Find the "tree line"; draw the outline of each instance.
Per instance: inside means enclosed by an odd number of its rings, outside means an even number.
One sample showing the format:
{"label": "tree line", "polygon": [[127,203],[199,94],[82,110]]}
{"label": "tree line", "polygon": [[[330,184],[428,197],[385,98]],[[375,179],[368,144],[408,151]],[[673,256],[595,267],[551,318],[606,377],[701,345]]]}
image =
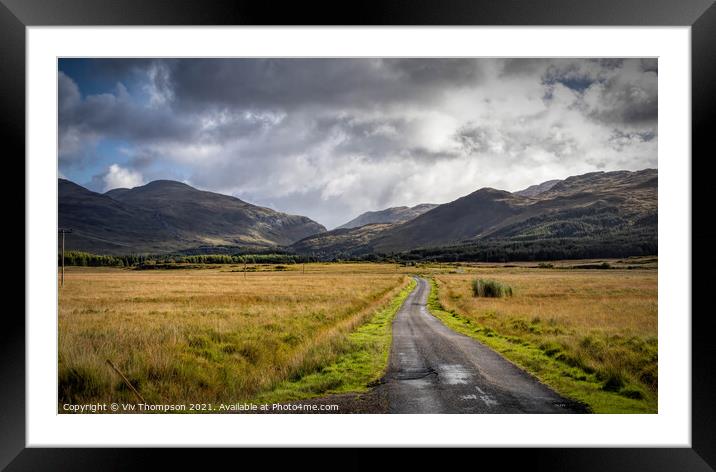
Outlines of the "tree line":
{"label": "tree line", "polygon": [[[312,256],[291,254],[249,254],[235,255],[217,254],[181,255],[102,255],[79,251],[65,251],[65,266],[105,267],[138,267],[159,264],[260,264],[291,264],[318,261],[318,258]],[[58,265],[62,265],[62,255],[58,253]]]}
{"label": "tree line", "polygon": [[[65,266],[157,268],[177,264],[291,264],[310,262],[336,262],[351,261],[374,262],[459,262],[501,262],[607,258],[658,255],[658,244],[656,236],[651,232],[596,234],[591,237],[539,239],[535,240],[505,239],[483,240],[463,245],[418,249],[399,253],[383,254],[348,251],[325,253],[300,254],[283,252],[254,254],[190,254],[156,255],[101,255],[78,251],[66,251],[65,256]],[[61,255],[58,255],[58,264],[62,264]]]}
{"label": "tree line", "polygon": [[658,244],[656,238],[645,238],[615,237],[613,238],[560,238],[526,241],[484,240],[474,244],[438,248],[418,249],[398,254],[393,254],[388,257],[402,262],[415,261],[455,262],[459,261],[472,262],[502,262],[608,258],[616,258],[634,256],[658,255]]}

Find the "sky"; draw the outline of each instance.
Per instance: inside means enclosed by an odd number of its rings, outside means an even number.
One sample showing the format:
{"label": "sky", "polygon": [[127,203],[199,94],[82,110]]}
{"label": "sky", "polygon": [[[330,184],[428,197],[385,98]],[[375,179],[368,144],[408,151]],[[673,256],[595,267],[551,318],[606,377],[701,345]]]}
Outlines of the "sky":
{"label": "sky", "polygon": [[182,181],[197,188],[232,195],[250,203],[309,217],[331,229],[346,222],[363,212],[422,203],[446,203],[484,187],[514,191],[545,181],[595,171],[657,169],[657,59],[330,58],[245,59],[60,59],[58,75],[59,175],[99,193],[118,187],[132,188],[161,178]]}

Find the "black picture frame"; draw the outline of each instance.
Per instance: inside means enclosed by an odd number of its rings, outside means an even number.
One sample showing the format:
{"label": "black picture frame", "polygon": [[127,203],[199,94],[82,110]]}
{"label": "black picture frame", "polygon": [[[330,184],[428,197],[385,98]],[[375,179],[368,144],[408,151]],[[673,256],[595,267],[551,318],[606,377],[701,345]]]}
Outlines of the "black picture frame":
{"label": "black picture frame", "polygon": [[[400,0],[346,4],[325,1],[272,3],[255,1],[204,0],[0,0],[0,130],[5,136],[6,161],[12,156],[17,165],[15,176],[26,174],[18,156],[25,156],[25,29],[29,26],[72,25],[381,25],[646,26],[691,26],[692,108],[692,252],[713,245],[716,233],[708,228],[710,182],[705,167],[712,148],[709,123],[716,107],[716,8],[713,0],[611,0],[591,1],[565,0]],[[712,338],[716,323],[710,309],[696,309],[709,291],[710,277],[697,277],[696,267],[714,267],[714,252],[702,251],[692,260],[692,448],[572,448],[516,449],[508,453],[499,449],[484,449],[479,452],[482,462],[494,458],[508,465],[529,464],[530,469],[569,470],[666,470],[703,471],[716,469],[716,416],[713,361],[716,348]],[[5,310],[0,337],[0,467],[9,470],[125,470],[149,465],[155,459],[182,465],[182,469],[205,463],[206,453],[172,449],[25,448],[25,323],[18,310]],[[344,462],[355,468],[367,469],[375,459],[364,451],[342,451]],[[403,467],[411,462],[425,465],[437,460],[444,467],[440,454],[405,454]],[[283,460],[292,461],[294,454],[271,454],[272,465],[277,466]],[[226,449],[211,452],[212,461],[225,458],[233,452]],[[693,220],[694,215],[703,215],[702,220]],[[33,249],[25,245],[25,253]]]}

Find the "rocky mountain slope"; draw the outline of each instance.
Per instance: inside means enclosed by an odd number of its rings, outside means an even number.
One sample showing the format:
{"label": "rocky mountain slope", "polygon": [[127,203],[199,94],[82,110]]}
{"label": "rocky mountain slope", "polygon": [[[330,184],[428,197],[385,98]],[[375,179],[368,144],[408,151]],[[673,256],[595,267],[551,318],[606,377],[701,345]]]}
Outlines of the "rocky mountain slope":
{"label": "rocky mountain slope", "polygon": [[58,183],[59,199],[59,226],[73,229],[73,236],[68,236],[66,242],[68,248],[110,254],[170,252],[200,246],[218,246],[222,245],[256,247],[285,246],[311,235],[326,231],[323,226],[306,217],[287,214],[250,204],[234,197],[200,190],[179,182],[162,180],[131,189],[115,189],[103,194],[96,193],[61,178]]}
{"label": "rocky mountain slope", "polygon": [[654,168],[640,171],[593,172],[556,182],[547,190],[527,196],[489,188],[483,188],[449,203],[441,205],[407,222],[376,228],[369,238],[362,238],[359,245],[353,245],[347,234],[335,235],[331,232],[294,244],[295,250],[352,256],[372,253],[383,254],[398,253],[417,249],[478,244],[482,242],[509,242],[573,240],[585,244],[598,244],[602,241],[620,239],[655,247],[657,234],[657,199],[658,173]]}
{"label": "rocky mountain slope", "polygon": [[520,196],[529,197],[534,197],[550,189],[561,180],[555,179],[556,180],[551,180],[538,184],[532,185],[523,190],[512,192],[515,194]]}
{"label": "rocky mountain slope", "polygon": [[378,211],[372,211],[366,212],[335,229],[346,229],[359,227],[367,224],[384,223],[392,224],[395,223],[402,223],[413,219],[438,206],[437,204],[421,204],[411,207],[404,206],[394,207]]}

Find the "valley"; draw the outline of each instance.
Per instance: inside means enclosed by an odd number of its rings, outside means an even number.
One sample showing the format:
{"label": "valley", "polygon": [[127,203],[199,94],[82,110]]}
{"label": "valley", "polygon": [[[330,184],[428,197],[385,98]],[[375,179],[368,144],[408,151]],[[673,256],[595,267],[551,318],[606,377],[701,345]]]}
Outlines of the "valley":
{"label": "valley", "polygon": [[[138,395],[149,404],[196,402],[288,405],[297,402],[340,402],[339,412],[495,413],[536,412],[655,413],[658,405],[657,310],[657,170],[638,171],[597,172],[536,184],[516,193],[485,187],[448,203],[398,207],[366,212],[331,231],[305,216],[291,215],[172,181],[156,181],[137,187],[97,193],[65,180],[59,180],[59,227],[73,229],[66,237],[66,285],[59,291],[59,405],[117,401],[130,402]],[[477,294],[476,284],[500,287],[497,298]]]}
{"label": "valley", "polygon": [[[366,412],[484,412],[549,411],[559,395],[572,403],[567,411],[606,413],[654,413],[657,405],[657,273],[655,260],[570,261],[550,268],[531,265],[453,263],[412,265],[361,263],[260,264],[247,267],[225,264],[151,271],[111,268],[69,267],[59,297],[59,405],[117,401],[133,403],[136,396],[107,364],[108,359],[124,374],[148,404],[229,403],[277,404],[311,402],[342,405],[337,413]],[[491,278],[511,286],[514,295],[507,298],[473,298],[469,289],[475,278]],[[491,367],[472,360],[456,360],[452,342],[490,353],[499,365],[509,361],[521,369]],[[416,375],[415,365],[438,376],[425,379],[425,388],[435,389],[421,411],[412,400],[419,391],[405,390]],[[480,401],[476,387],[455,381],[457,364],[502,406],[496,409]],[[515,377],[515,385],[535,385],[510,392],[524,399],[512,404],[496,372]],[[413,341],[422,347],[414,352],[402,347],[408,333],[423,333]],[[530,391],[547,395],[549,406],[539,406],[530,399]],[[417,288],[414,276],[419,277],[423,313],[410,296]],[[460,400],[469,386],[477,396],[474,402]],[[403,332],[402,323],[418,323],[420,330]],[[410,356],[395,364],[400,351]],[[435,357],[428,356],[426,349],[437,349]],[[612,269],[588,269],[606,264]],[[478,380],[492,372],[490,381]]]}
{"label": "valley", "polygon": [[324,260],[375,260],[510,261],[579,258],[644,256],[657,254],[657,199],[658,177],[656,169],[646,169],[641,171],[596,172],[545,183],[514,193],[485,187],[451,202],[439,205],[427,204],[365,213],[331,231],[307,217],[286,214],[247,203],[234,197],[198,190],[180,182],[158,181],[132,189],[116,189],[103,194],[92,192],[69,181],[59,180],[59,225],[74,230],[67,249],[102,254],[190,254],[203,253],[242,254],[278,252]]}

